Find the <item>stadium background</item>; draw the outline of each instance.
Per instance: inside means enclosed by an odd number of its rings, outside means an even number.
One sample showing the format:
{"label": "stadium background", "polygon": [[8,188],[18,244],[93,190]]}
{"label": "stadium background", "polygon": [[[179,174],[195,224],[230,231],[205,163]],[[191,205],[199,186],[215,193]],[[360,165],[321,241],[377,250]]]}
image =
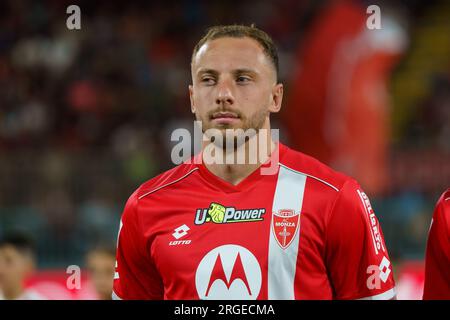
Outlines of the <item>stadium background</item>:
{"label": "stadium background", "polygon": [[[193,128],[187,86],[190,82],[190,58],[193,47],[208,25],[252,22],[272,35],[278,47],[280,58],[280,78],[285,84],[285,97],[281,114],[274,117],[273,126],[280,128],[282,141],[358,179],[370,198],[383,230],[392,261],[401,300],[421,298],[425,244],[434,204],[450,183],[450,4],[446,1],[346,1],[283,0],[275,1],[156,1],[152,2],[72,1],[44,1],[40,2],[8,0],[0,2],[0,236],[11,230],[22,230],[31,234],[37,243],[39,271],[57,270],[62,278],[67,265],[84,265],[84,257],[89,248],[99,243],[115,243],[122,209],[127,198],[140,183],[173,166],[170,160],[170,133],[175,128]],[[372,4],[380,5],[382,30],[368,30],[366,8]],[[81,30],[68,30],[66,9],[72,3],[81,7]]]}

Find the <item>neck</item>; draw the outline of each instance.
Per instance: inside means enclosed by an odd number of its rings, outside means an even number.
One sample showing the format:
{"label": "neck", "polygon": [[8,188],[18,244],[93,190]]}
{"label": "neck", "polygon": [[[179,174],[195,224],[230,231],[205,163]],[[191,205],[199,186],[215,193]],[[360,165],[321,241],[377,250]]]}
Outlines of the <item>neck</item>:
{"label": "neck", "polygon": [[[209,141],[203,143],[203,163],[210,172],[224,180],[229,182],[234,185],[238,184],[267,161],[272,153],[275,149],[276,145],[273,141],[270,134],[261,134],[261,130],[245,142],[234,148],[229,148],[232,150],[228,150],[215,146]],[[208,161],[211,157],[205,156],[205,153],[209,154],[212,149],[214,150],[214,159],[224,159],[220,162]]]}

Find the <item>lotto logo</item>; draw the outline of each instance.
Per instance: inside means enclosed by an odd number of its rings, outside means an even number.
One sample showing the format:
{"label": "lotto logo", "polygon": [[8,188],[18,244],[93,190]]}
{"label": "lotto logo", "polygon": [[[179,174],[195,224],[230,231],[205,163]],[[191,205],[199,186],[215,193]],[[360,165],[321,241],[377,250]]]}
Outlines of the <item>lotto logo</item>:
{"label": "lotto logo", "polygon": [[379,266],[380,274],[380,278],[385,284],[391,272],[390,265],[390,261],[385,257],[384,256],[380,265]]}
{"label": "lotto logo", "polygon": [[188,233],[187,231],[191,229],[185,224],[179,227],[174,230],[176,232],[172,233],[172,236],[177,240],[183,237]]}

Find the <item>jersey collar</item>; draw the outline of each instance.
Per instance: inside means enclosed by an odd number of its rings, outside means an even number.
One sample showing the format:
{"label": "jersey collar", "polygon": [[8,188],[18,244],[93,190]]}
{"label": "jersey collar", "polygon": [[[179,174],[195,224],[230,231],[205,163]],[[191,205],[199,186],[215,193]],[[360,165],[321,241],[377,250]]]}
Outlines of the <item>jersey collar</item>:
{"label": "jersey collar", "polygon": [[[255,186],[257,182],[268,175],[261,173],[263,168],[268,168],[272,165],[271,161],[276,161],[276,155],[277,147],[266,162],[256,169],[239,183],[235,185],[217,176],[210,171],[208,169],[201,161],[197,161],[197,165],[199,169],[200,174],[209,185],[213,188],[220,191],[227,193],[231,193],[240,192],[248,189]],[[283,156],[287,147],[280,143],[276,144],[279,146],[278,151],[279,152],[278,157],[280,161]],[[277,161],[275,170],[275,174],[278,174],[279,166],[279,161]],[[197,159],[201,159],[202,155],[199,154]]]}

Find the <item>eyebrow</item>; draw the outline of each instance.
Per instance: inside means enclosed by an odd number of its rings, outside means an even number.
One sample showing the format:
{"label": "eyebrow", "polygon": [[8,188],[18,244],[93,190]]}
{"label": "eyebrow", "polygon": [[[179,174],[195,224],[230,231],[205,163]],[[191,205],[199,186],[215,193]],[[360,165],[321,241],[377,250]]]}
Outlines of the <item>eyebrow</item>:
{"label": "eyebrow", "polygon": [[219,73],[219,72],[213,69],[208,69],[202,68],[204,69],[200,69],[197,73],[197,76],[200,76],[204,74],[210,74],[217,77]]}
{"label": "eyebrow", "polygon": [[235,75],[248,74],[254,76],[258,75],[256,74],[258,73],[254,70],[246,68],[240,68],[242,69],[237,69],[232,72]]}
{"label": "eyebrow", "polygon": [[[245,68],[240,68],[232,71],[233,76],[234,75],[247,74],[256,75],[257,73],[257,72],[251,69]],[[197,76],[200,76],[206,74],[210,74],[217,77],[219,74],[218,70],[210,69],[202,68],[204,69],[200,69],[197,73]]]}

